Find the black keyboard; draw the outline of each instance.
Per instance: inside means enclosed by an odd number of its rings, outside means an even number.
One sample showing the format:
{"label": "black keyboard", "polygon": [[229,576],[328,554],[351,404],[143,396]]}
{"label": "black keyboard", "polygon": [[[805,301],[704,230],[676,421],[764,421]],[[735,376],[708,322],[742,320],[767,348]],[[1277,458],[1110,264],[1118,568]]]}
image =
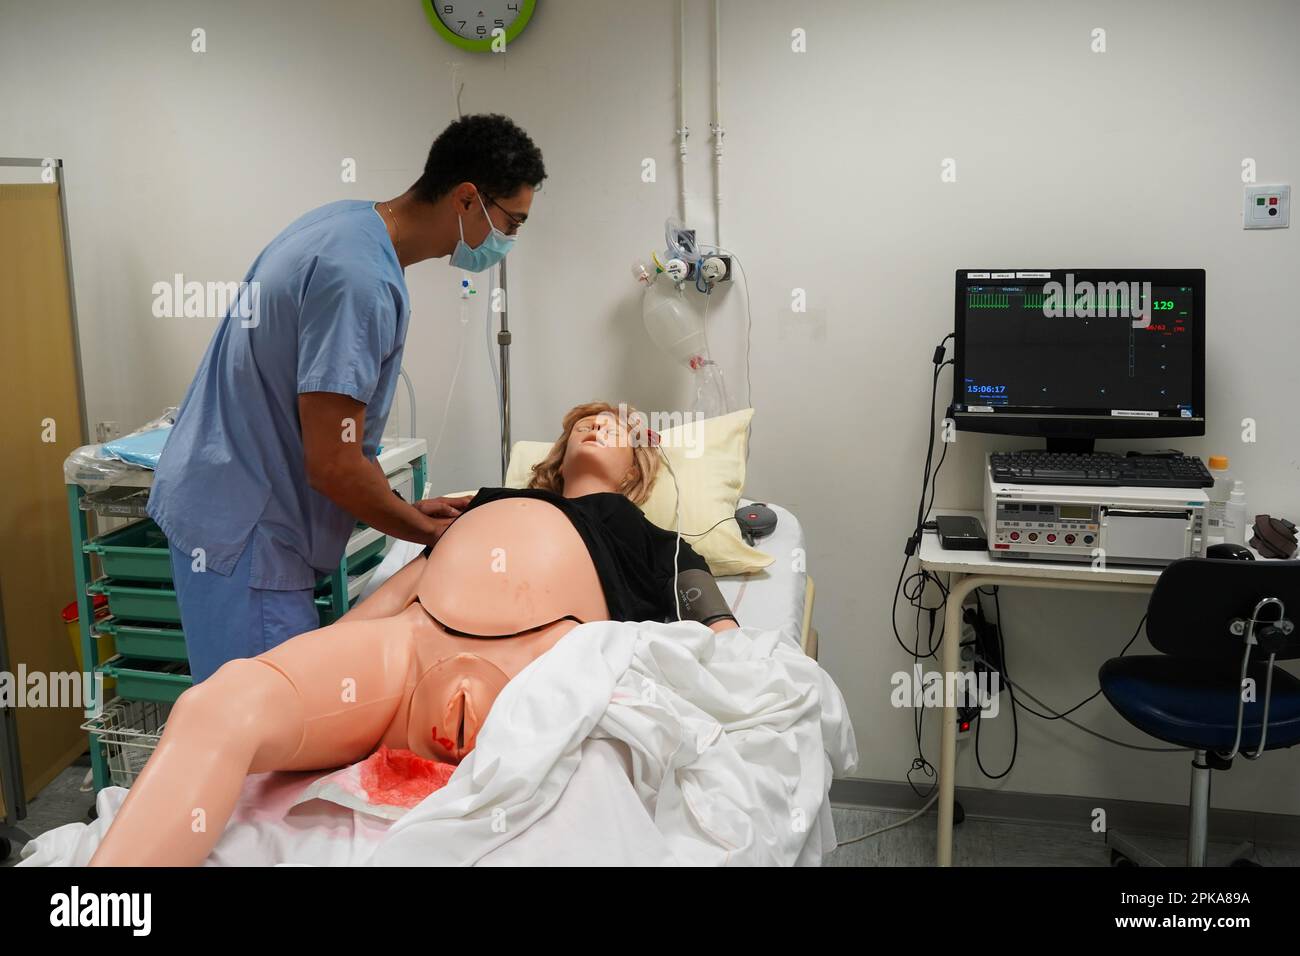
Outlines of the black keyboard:
{"label": "black keyboard", "polygon": [[1161,457],[1134,456],[1126,457],[1109,453],[1060,453],[1041,451],[995,453],[990,456],[992,479],[997,482],[1054,485],[1126,486],[1172,488],[1203,488],[1212,486],[1215,482],[1201,459],[1195,456]]}

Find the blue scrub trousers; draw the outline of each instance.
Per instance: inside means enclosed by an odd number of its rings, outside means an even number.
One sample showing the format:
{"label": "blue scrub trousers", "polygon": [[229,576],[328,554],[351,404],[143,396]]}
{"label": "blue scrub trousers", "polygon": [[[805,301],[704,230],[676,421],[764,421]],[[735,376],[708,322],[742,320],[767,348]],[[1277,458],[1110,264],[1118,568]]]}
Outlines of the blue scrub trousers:
{"label": "blue scrub trousers", "polygon": [[197,684],[208,677],[227,661],[257,656],[294,636],[320,627],[313,589],[291,590],[272,590],[253,587],[249,582],[253,548],[251,539],[229,577],[210,570],[194,572],[190,555],[173,546],[171,550],[171,561],[193,682]]}

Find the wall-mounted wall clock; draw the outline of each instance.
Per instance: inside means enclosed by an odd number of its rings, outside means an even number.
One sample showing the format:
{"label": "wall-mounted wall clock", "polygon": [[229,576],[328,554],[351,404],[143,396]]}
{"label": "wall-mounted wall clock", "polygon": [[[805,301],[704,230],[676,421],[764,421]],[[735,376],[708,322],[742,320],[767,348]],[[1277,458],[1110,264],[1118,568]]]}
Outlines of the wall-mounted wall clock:
{"label": "wall-mounted wall clock", "polygon": [[491,52],[494,30],[502,30],[507,44],[514,41],[523,31],[532,17],[537,0],[422,0],[423,6],[431,25],[445,40],[462,49],[473,52]]}

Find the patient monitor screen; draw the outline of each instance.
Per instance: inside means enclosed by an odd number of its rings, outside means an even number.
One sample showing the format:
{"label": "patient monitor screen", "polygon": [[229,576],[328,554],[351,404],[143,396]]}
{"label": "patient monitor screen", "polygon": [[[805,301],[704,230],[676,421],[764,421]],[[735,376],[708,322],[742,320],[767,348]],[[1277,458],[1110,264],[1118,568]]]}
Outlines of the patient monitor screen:
{"label": "patient monitor screen", "polygon": [[966,407],[1190,418],[1202,413],[1195,406],[1196,348],[1194,330],[1193,288],[1180,286],[1157,286],[1134,283],[1084,283],[1079,287],[1040,282],[1010,281],[968,285],[958,293],[965,297],[964,359],[962,399]]}

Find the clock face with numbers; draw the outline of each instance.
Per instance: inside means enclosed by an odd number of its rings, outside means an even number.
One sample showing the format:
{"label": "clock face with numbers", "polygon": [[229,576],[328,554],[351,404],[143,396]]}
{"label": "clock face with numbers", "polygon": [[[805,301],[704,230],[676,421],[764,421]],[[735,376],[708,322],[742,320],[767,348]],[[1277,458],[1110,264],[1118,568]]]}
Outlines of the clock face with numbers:
{"label": "clock face with numbers", "polygon": [[531,18],[536,4],[536,0],[422,0],[426,14],[432,26],[445,40],[463,49],[474,52],[491,52],[494,41],[509,43],[521,33]]}

